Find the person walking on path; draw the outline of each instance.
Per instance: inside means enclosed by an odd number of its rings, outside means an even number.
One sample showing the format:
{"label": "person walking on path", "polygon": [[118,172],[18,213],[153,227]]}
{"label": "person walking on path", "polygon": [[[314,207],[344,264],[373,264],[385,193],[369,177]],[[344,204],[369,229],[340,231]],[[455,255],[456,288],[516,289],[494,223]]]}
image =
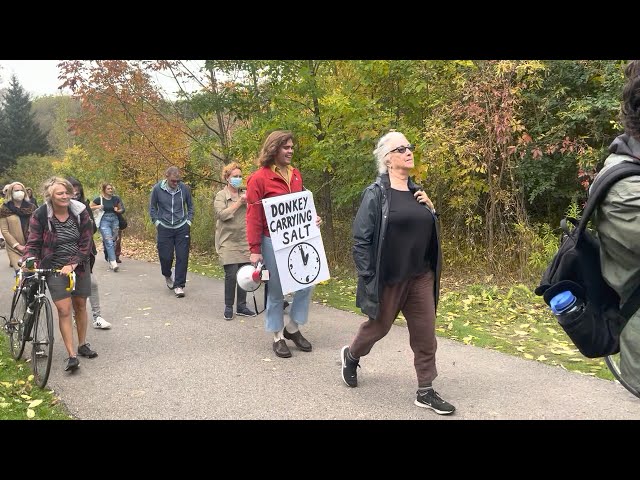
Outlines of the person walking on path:
{"label": "person walking on path", "polygon": [[101,210],[101,217],[97,222],[103,242],[105,253],[111,270],[115,272],[119,271],[119,266],[116,261],[115,246],[115,242],[119,235],[119,224],[118,213],[124,213],[125,208],[120,197],[114,194],[114,189],[111,183],[104,182],[101,186],[101,195],[97,197],[90,203],[90,207],[93,211],[97,210]]}
{"label": "person walking on path", "polygon": [[[78,344],[77,354],[91,359],[98,355],[86,341],[87,323],[86,301],[90,293],[90,259],[92,235],[92,224],[89,211],[83,203],[73,200],[73,186],[64,178],[52,177],[44,183],[44,202],[30,217],[29,234],[24,255],[21,260],[25,270],[24,262],[27,258],[33,257],[37,268],[61,269],[59,275],[48,274],[46,278],[50,296],[57,310],[60,330],[65,348],[69,356],[65,367],[65,371],[73,371],[80,366],[73,344],[72,309],[75,313],[77,326]],[[67,292],[68,274],[77,272],[74,292]]]}
{"label": "person walking on path", "polygon": [[5,196],[5,202],[0,208],[0,230],[6,243],[6,248],[10,265],[16,272],[21,268],[17,265],[19,260],[24,253],[28,234],[29,219],[36,208],[26,197],[26,191],[24,185],[19,182],[13,182],[8,187]]}
{"label": "person walking on path", "polygon": [[[270,276],[267,286],[267,299],[265,319],[265,330],[273,333],[273,349],[277,357],[288,358],[293,356],[284,339],[292,340],[301,351],[308,352],[312,351],[312,344],[300,333],[299,326],[306,324],[313,290],[313,286],[296,291],[290,309],[290,321],[284,327],[284,298],[274,252],[261,199],[303,191],[303,179],[299,170],[291,166],[291,162],[294,149],[293,135],[291,131],[277,130],[269,135],[262,146],[257,162],[261,167],[249,177],[247,184],[247,207],[246,224],[251,264],[263,262]],[[315,222],[319,226],[322,221],[318,215]]]}
{"label": "person walking on path", "polygon": [[[90,264],[90,274],[91,288],[89,298],[91,305],[93,321],[92,326],[97,329],[111,329],[111,323],[107,321],[102,317],[101,312],[98,283],[96,277],[93,273],[93,268],[95,263],[97,252],[95,242],[92,235],[91,241]],[[74,194],[73,199],[82,203],[87,207],[87,211],[91,212],[89,206],[89,202],[85,197],[83,187],[79,180],[73,177],[66,178],[72,185]],[[94,235],[97,232],[97,228],[93,219],[92,213],[90,219],[92,223],[92,231]]]}
{"label": "person walking on path", "polygon": [[[640,176],[630,176],[619,181],[612,186],[601,203],[597,208],[594,222],[600,243],[600,260],[604,279],[618,293],[622,305],[631,300],[635,291],[640,287],[640,224],[638,220],[640,213]],[[640,163],[640,60],[635,60],[628,63],[625,69],[626,82],[622,94],[621,122],[624,127],[624,133],[616,138],[609,147],[609,155],[606,159],[603,167],[594,180],[615,165],[624,162]],[[620,368],[622,377],[635,391],[640,391],[640,309],[630,317],[620,334]]]}
{"label": "person walking on path", "polygon": [[[181,173],[179,168],[175,166],[170,166],[165,173],[166,178],[155,185],[152,190],[150,198],[149,213],[151,220],[157,228],[157,247],[162,273],[169,289],[173,289],[176,297],[181,298],[185,296],[184,290],[186,283],[190,245],[190,228],[193,219],[194,209],[190,189],[181,180]],[[175,270],[173,270],[174,252],[175,254]]]}
{"label": "person walking on path", "polygon": [[374,345],[388,333],[399,312],[403,313],[407,323],[410,345],[414,353],[414,364],[418,382],[418,390],[415,405],[433,410],[439,414],[452,414],[456,408],[441,398],[431,385],[437,374],[435,353],[437,346],[435,331],[436,309],[438,301],[442,258],[438,221],[432,204],[425,192],[410,179],[409,172],[414,167],[413,146],[401,132],[390,132],[380,138],[374,152],[380,176],[364,190],[360,206],[352,226],[353,240],[353,256],[358,276],[356,304],[370,318],[361,325],[352,343],[341,349],[342,379],[348,387],[358,387],[357,370],[360,358],[368,354]]}
{"label": "person walking on path", "polygon": [[242,184],[242,171],[235,161],[223,167],[221,177],[227,185],[217,193],[214,202],[214,207],[216,218],[215,248],[225,272],[225,308],[223,314],[224,320],[232,320],[234,315],[233,308],[237,291],[237,306],[236,313],[241,316],[256,316],[255,312],[248,308],[246,302],[247,292],[237,284],[236,277],[239,268],[248,264],[250,255],[246,234],[246,193],[239,190]]}

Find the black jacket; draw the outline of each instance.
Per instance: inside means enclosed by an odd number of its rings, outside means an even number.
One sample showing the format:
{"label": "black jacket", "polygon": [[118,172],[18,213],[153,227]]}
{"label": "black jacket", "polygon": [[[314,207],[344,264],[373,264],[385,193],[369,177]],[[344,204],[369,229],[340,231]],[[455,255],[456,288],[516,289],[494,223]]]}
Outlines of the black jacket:
{"label": "black jacket", "polygon": [[[383,285],[380,281],[379,276],[382,251],[387,228],[389,211],[389,194],[390,184],[389,175],[385,173],[377,177],[376,181],[367,187],[363,192],[361,204],[352,225],[353,245],[352,251],[355,264],[358,274],[358,282],[356,296],[356,306],[360,307],[362,312],[370,317],[376,319],[378,312],[379,300]],[[426,254],[435,273],[434,286],[434,297],[436,309],[439,297],[442,256],[438,218],[436,214],[432,212],[434,220],[433,236],[431,240],[431,247]],[[409,178],[408,185],[412,193],[422,189]]]}

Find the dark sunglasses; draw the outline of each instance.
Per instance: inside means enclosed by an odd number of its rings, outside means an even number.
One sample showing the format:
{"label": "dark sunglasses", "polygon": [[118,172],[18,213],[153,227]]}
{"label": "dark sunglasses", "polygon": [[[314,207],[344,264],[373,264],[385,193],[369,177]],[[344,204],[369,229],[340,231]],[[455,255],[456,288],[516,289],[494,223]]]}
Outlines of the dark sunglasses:
{"label": "dark sunglasses", "polygon": [[410,144],[406,146],[400,146],[393,149],[388,152],[387,155],[394,152],[399,152],[397,153],[404,154],[408,148],[412,153],[415,149],[415,145],[411,144]]}

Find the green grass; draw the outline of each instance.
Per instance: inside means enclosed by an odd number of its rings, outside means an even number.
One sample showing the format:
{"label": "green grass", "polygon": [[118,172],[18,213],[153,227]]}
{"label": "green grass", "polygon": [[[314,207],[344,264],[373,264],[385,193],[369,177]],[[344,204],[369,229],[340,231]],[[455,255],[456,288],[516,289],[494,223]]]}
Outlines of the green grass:
{"label": "green grass", "polygon": [[33,383],[33,377],[29,363],[23,359],[17,362],[10,356],[7,336],[3,331],[0,335],[0,420],[47,419],[45,420],[72,419],[58,397],[49,388],[41,389]]}

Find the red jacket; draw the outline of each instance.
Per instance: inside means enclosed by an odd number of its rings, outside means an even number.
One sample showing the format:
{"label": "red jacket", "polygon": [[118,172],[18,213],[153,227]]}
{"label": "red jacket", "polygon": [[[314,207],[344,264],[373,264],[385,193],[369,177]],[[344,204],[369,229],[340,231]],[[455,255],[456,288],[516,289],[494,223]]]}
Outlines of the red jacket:
{"label": "red jacket", "polygon": [[250,251],[252,253],[261,254],[261,247],[262,235],[270,236],[263,207],[261,201],[264,198],[269,198],[286,194],[299,192],[303,190],[303,183],[301,174],[296,168],[289,166],[289,171],[290,185],[277,173],[270,166],[259,168],[257,171],[250,175],[247,181],[247,189],[246,194],[247,202],[246,225],[246,230]]}

